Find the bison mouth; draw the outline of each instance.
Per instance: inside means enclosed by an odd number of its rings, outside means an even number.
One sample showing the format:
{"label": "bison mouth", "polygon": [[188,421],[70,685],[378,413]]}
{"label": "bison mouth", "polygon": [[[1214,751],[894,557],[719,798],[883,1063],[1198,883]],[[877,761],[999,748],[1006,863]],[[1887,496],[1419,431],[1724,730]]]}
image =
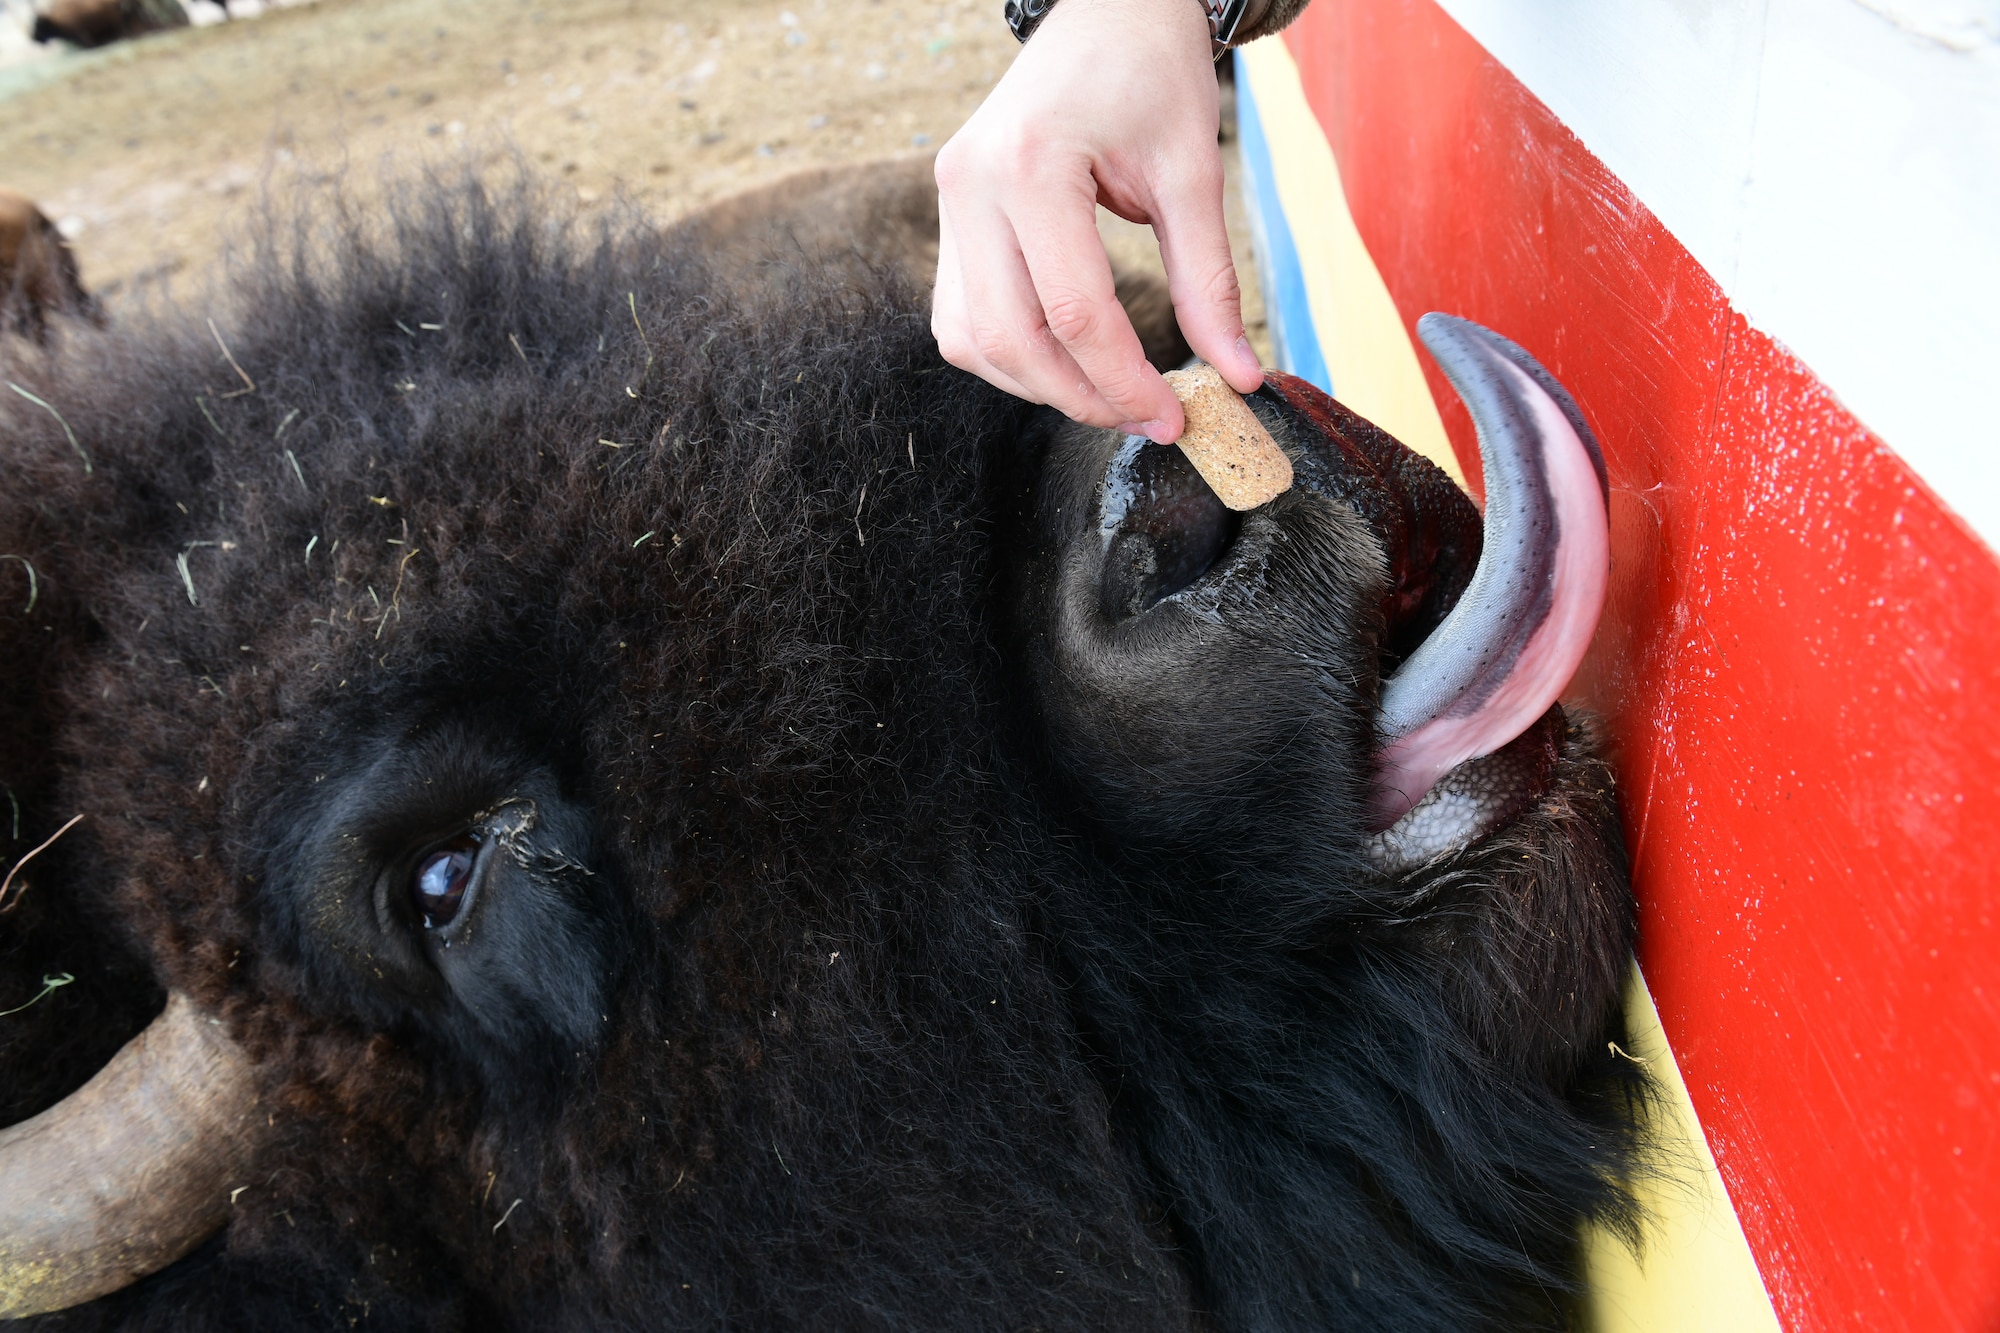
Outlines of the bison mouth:
{"label": "bison mouth", "polygon": [[[1581,661],[1601,608],[1608,572],[1605,469],[1593,435],[1573,400],[1544,368],[1515,343],[1468,321],[1431,313],[1418,332],[1471,412],[1478,434],[1489,499],[1484,517],[1440,469],[1304,380],[1274,371],[1248,402],[1293,461],[1295,489],[1246,515],[1229,512],[1178,449],[1129,435],[1114,449],[1097,494],[1100,605],[1107,641],[1139,636],[1145,619],[1161,613],[1227,621],[1255,624],[1269,618],[1249,605],[1259,596],[1306,598],[1322,590],[1272,587],[1279,544],[1340,545],[1309,512],[1330,502],[1365,526],[1380,559],[1374,618],[1381,629],[1365,694],[1372,697],[1376,763],[1366,809],[1367,855],[1385,872],[1401,873],[1469,845],[1498,828],[1541,793],[1552,776],[1561,715],[1554,703]],[[1361,555],[1351,549],[1318,576],[1327,584],[1350,580]],[[1290,646],[1311,657],[1325,647],[1295,636]]]}

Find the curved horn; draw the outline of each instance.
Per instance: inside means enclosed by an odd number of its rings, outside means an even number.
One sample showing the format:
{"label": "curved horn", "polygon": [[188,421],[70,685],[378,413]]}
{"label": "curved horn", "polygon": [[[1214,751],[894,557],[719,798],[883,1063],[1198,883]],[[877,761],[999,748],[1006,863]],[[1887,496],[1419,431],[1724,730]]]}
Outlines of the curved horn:
{"label": "curved horn", "polygon": [[1601,453],[1573,400],[1541,365],[1514,343],[1470,321],[1430,312],[1416,328],[1475,421],[1486,485],[1484,540],[1474,576],[1451,613],[1384,685],[1378,716],[1377,828],[1387,828],[1414,806],[1444,774],[1464,761],[1493,753],[1524,732],[1548,709],[1572,677],[1593,635],[1608,583],[1608,490]]}
{"label": "curved horn", "polygon": [[161,1015],[123,1047],[93,1079],[54,1107],[0,1132],[0,1317],[13,1318],[63,1309],[112,1293],[186,1255],[225,1223],[231,1187],[238,1185],[262,1127],[249,1060],[215,1021],[200,1013],[185,995],[173,993]]}

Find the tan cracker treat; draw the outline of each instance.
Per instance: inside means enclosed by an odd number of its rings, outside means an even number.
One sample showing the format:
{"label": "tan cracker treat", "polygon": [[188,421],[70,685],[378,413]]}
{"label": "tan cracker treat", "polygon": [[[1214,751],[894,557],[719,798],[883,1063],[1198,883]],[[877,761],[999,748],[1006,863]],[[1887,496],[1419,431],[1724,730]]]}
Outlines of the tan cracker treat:
{"label": "tan cracker treat", "polygon": [[1186,426],[1178,444],[1216,496],[1232,511],[1255,509],[1290,488],[1294,477],[1290,460],[1241,397],[1222,378],[1216,369],[1205,363],[1167,373],[1165,378],[1183,405]]}

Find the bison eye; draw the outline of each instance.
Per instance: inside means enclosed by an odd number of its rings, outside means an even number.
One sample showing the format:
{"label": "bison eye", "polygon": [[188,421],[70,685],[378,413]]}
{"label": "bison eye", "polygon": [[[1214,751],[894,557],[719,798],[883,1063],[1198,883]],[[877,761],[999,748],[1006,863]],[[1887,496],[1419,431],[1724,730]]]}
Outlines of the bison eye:
{"label": "bison eye", "polygon": [[1214,566],[1237,534],[1239,519],[1221,503],[1178,447],[1156,445],[1137,436],[1127,438],[1105,479],[1102,512],[1107,546],[1103,580],[1104,611],[1114,619],[1136,616],[1192,584]]}
{"label": "bison eye", "polygon": [[458,914],[472,877],[480,842],[476,836],[464,835],[442,845],[425,856],[417,865],[411,883],[412,897],[427,929],[437,929],[449,924]]}

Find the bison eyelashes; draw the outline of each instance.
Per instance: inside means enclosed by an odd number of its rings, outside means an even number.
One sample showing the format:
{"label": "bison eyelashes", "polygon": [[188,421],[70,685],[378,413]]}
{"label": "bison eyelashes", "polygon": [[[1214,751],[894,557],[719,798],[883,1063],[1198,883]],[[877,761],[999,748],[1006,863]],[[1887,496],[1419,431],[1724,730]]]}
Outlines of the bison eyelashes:
{"label": "bison eyelashes", "polygon": [[451,923],[458,915],[476,869],[481,842],[477,836],[466,834],[454,839],[428,853],[417,865],[410,887],[413,902],[427,929],[438,929]]}

